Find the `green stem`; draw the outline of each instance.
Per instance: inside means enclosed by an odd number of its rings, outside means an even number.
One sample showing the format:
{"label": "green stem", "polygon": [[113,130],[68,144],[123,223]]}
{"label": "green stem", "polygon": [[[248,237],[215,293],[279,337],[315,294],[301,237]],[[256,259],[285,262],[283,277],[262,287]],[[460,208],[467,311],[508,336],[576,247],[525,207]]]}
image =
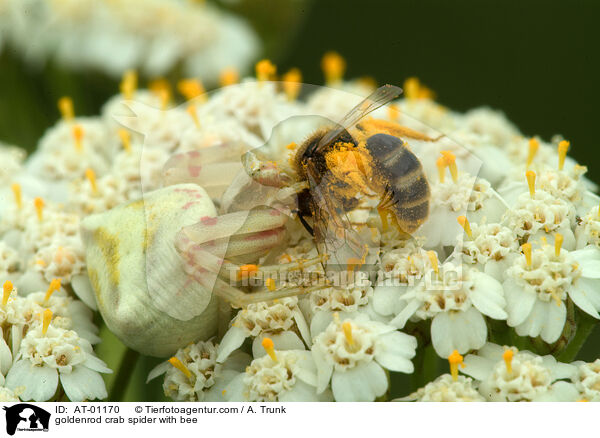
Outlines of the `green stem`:
{"label": "green stem", "polygon": [[139,353],[129,348],[127,348],[123,356],[114,380],[108,398],[109,401],[122,401],[123,398],[132,374],[134,370],[139,357]]}
{"label": "green stem", "polygon": [[578,322],[575,334],[571,341],[563,352],[558,356],[558,360],[569,363],[573,361],[596,325],[598,321],[592,317],[586,314],[580,313]]}

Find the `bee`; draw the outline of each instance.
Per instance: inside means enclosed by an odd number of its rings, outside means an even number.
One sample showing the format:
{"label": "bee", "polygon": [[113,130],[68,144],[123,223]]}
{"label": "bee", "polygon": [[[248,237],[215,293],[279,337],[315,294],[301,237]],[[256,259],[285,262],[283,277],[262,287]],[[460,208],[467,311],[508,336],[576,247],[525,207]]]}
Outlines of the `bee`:
{"label": "bee", "polygon": [[[358,206],[361,196],[368,196],[380,199],[377,208],[385,231],[391,222],[403,235],[409,235],[427,220],[429,210],[430,188],[421,163],[403,139],[407,137],[427,141],[433,141],[428,136],[388,121],[372,119],[363,120],[365,116],[397,97],[403,91],[397,87],[386,85],[381,87],[350,111],[336,127],[316,131],[298,148],[292,160],[292,166],[300,179],[308,182],[308,188],[298,194],[297,215],[304,226],[314,237],[318,244],[324,244],[326,252],[335,253],[340,242],[354,246],[354,254],[360,254],[361,241],[353,229],[347,214]],[[312,226],[307,222],[306,218],[312,218]]]}

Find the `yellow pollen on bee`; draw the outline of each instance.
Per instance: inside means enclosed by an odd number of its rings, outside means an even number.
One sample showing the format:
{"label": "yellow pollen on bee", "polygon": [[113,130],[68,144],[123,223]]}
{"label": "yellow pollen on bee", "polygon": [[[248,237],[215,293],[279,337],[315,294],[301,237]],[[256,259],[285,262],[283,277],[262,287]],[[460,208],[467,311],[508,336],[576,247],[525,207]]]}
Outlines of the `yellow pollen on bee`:
{"label": "yellow pollen on bee", "polygon": [[441,151],[441,153],[445,162],[446,166],[448,167],[453,180],[456,183],[458,180],[458,172],[456,162],[456,156],[450,151],[445,150],[447,151]]}
{"label": "yellow pollen on bee", "polygon": [[536,174],[533,170],[530,170],[526,171],[526,177],[529,189],[530,195],[533,198],[535,194],[535,188]]}
{"label": "yellow pollen on bee", "polygon": [[274,344],[271,338],[265,337],[262,341],[262,345],[265,350],[270,357],[274,362],[278,362],[277,356],[276,356],[274,348]]}
{"label": "yellow pollen on bee", "polygon": [[288,100],[292,101],[296,99],[300,92],[302,84],[302,76],[301,71],[297,68],[291,68],[288,72],[284,74],[282,78],[283,82],[283,88]]}
{"label": "yellow pollen on bee", "polygon": [[258,81],[267,81],[273,79],[276,74],[276,67],[271,61],[267,59],[263,59],[257,63],[255,67],[256,75]]}
{"label": "yellow pollen on bee", "polygon": [[195,125],[198,130],[200,127],[200,123],[198,115],[196,106],[193,104],[189,104],[186,110],[194,122]]}
{"label": "yellow pollen on bee", "polygon": [[234,67],[230,67],[221,71],[219,78],[219,82],[222,87],[228,86],[236,84],[239,80],[239,73]]}
{"label": "yellow pollen on bee", "polygon": [[248,264],[240,266],[237,274],[238,280],[246,276],[248,276],[254,273],[258,272],[259,268],[256,264]]}
{"label": "yellow pollen on bee", "polygon": [[188,379],[192,377],[192,374],[190,370],[185,366],[181,360],[174,356],[167,361],[171,364],[171,365],[183,373]]}
{"label": "yellow pollen on bee", "polygon": [[97,185],[95,172],[91,168],[87,168],[85,172],[85,175],[90,184],[93,193],[97,195],[98,191]]}
{"label": "yellow pollen on bee", "polygon": [[472,233],[472,232],[468,219],[464,216],[458,216],[457,221],[461,226],[464,230],[468,237],[471,239],[473,238]]}
{"label": "yellow pollen on bee", "polygon": [[41,222],[43,218],[43,209],[45,204],[43,199],[40,197],[36,197],[34,200],[34,207],[35,207],[38,219]]}
{"label": "yellow pollen on bee", "polygon": [[556,233],[555,238],[555,255],[557,258],[560,254],[561,249],[564,239],[563,235],[559,233]]}
{"label": "yellow pollen on bee", "polygon": [[120,128],[118,131],[118,135],[123,146],[127,153],[131,153],[131,136],[128,130],[124,128]]}
{"label": "yellow pollen on bee", "polygon": [[45,335],[47,332],[49,326],[52,319],[53,314],[51,310],[50,309],[46,309],[42,314],[42,322],[43,320],[42,333]]}
{"label": "yellow pollen on bee", "polygon": [[526,166],[529,167],[532,163],[538,151],[539,147],[539,141],[535,138],[531,138],[528,143],[529,147],[527,162]]}
{"label": "yellow pollen on bee", "polygon": [[448,361],[450,366],[450,370],[452,377],[453,381],[458,381],[458,371],[459,365],[464,368],[465,366],[463,360],[463,356],[459,354],[458,350],[454,350],[448,357]]}
{"label": "yellow pollen on bee", "polygon": [[272,278],[267,278],[266,281],[267,290],[272,291],[276,290],[276,283],[274,279]]}
{"label": "yellow pollen on bee", "polygon": [[558,166],[558,170],[563,170],[565,160],[567,153],[568,150],[570,146],[570,142],[565,140],[563,140],[559,142],[558,147],[558,153],[559,157]]}
{"label": "yellow pollen on bee", "polygon": [[343,332],[347,342],[350,346],[354,345],[354,341],[352,333],[352,325],[350,321],[345,321],[342,325]]}
{"label": "yellow pollen on bee", "polygon": [[438,259],[437,255],[435,251],[427,251],[427,254],[434,271],[437,273],[435,274],[439,273],[439,266]]}
{"label": "yellow pollen on bee", "polygon": [[335,84],[341,81],[345,72],[346,68],[346,62],[344,58],[338,53],[334,51],[329,51],[322,56],[321,63],[321,68],[324,74],[326,84]]}
{"label": "yellow pollen on bee", "polygon": [[286,149],[291,150],[295,150],[297,148],[297,144],[294,142],[292,142],[287,145],[286,144]]}
{"label": "yellow pollen on bee", "polygon": [[17,208],[21,209],[22,207],[22,195],[21,188],[20,184],[16,183],[11,184],[11,188],[13,192],[14,197]]}
{"label": "yellow pollen on bee", "polygon": [[134,99],[132,98],[137,88],[138,79],[137,72],[132,69],[126,71],[123,75],[120,85],[120,91],[124,98],[128,100]]}
{"label": "yellow pollen on bee", "polygon": [[58,101],[58,108],[64,121],[69,122],[74,119],[74,110],[73,103],[71,97],[61,97]]}
{"label": "yellow pollen on bee", "polygon": [[438,170],[439,179],[440,183],[444,183],[445,179],[445,176],[446,162],[443,156],[440,156],[436,161],[436,163]]}
{"label": "yellow pollen on bee", "polygon": [[11,292],[12,294],[13,287],[13,283],[10,281],[5,281],[3,285],[3,291],[2,306],[5,307],[8,302]]}
{"label": "yellow pollen on bee", "polygon": [[532,247],[531,243],[526,243],[521,246],[521,248],[523,253],[526,259],[526,263],[529,268],[531,268],[532,264]]}
{"label": "yellow pollen on bee", "polygon": [[199,79],[192,78],[188,79],[184,79],[180,80],[177,84],[178,91],[187,99],[185,100],[191,100],[203,95],[202,101],[206,101],[207,99],[205,95],[205,89],[202,83]]}
{"label": "yellow pollen on bee", "polygon": [[78,152],[82,152],[83,148],[83,142],[84,130],[82,126],[78,124],[72,127],[71,131],[74,142],[75,147]]}
{"label": "yellow pollen on bee", "polygon": [[56,279],[52,279],[45,295],[44,298],[43,302],[47,302],[50,298],[54,292],[58,291],[61,287],[61,279],[59,278],[54,278]]}
{"label": "yellow pollen on bee", "polygon": [[514,356],[514,352],[510,349],[506,349],[503,354],[503,359],[505,363],[508,374],[512,374],[512,360]]}

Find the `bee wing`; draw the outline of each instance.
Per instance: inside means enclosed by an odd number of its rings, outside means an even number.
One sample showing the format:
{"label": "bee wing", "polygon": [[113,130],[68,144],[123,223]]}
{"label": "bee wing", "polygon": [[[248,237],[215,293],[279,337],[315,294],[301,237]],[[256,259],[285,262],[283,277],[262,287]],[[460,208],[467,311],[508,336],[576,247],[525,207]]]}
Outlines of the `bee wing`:
{"label": "bee wing", "polygon": [[343,131],[359,122],[364,117],[368,114],[395,99],[402,93],[402,89],[396,86],[387,84],[380,87],[367,97],[363,101],[357,105],[338,123],[338,127],[330,131],[322,138],[317,147],[318,150],[328,144],[343,132]]}
{"label": "bee wing", "polygon": [[320,253],[328,255],[327,267],[341,269],[347,269],[349,265],[363,265],[369,252],[369,246],[373,243],[365,239],[365,235],[357,232],[346,214],[341,208],[336,207],[333,195],[329,187],[327,175],[320,175],[312,162],[308,162],[306,170],[313,200],[313,228],[315,240]]}

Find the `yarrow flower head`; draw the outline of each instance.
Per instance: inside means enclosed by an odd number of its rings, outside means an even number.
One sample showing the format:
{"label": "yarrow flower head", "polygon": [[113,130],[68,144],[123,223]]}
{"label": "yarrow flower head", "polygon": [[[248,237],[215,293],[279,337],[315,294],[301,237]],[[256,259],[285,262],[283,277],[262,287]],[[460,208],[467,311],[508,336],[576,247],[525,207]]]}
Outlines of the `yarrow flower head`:
{"label": "yarrow flower head", "polygon": [[439,377],[422,388],[410,395],[396,400],[399,401],[438,402],[479,402],[486,400],[477,390],[472,379],[464,376],[458,376],[456,380],[449,374],[444,374]]}
{"label": "yarrow flower head", "polygon": [[411,373],[414,369],[411,359],[415,354],[417,343],[415,338],[398,331],[392,326],[383,323],[372,321],[365,315],[358,315],[354,320],[335,320],[321,333],[314,340],[312,352],[317,368],[317,392],[322,393],[327,388],[330,381],[335,401],[372,401],[384,394],[388,387],[388,381],[384,370]]}

